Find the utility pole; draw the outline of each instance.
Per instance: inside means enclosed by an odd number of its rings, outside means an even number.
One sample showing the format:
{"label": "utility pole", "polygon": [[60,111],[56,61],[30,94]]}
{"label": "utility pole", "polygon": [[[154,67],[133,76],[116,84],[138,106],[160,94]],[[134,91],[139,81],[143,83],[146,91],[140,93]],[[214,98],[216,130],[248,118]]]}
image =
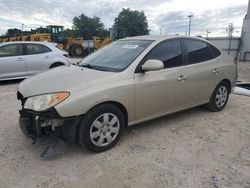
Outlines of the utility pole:
{"label": "utility pole", "polygon": [[206,32],[206,39],[208,39],[208,34],[212,33],[208,30]]}
{"label": "utility pole", "polygon": [[21,25],[22,30],[23,32],[23,28],[24,24]]}
{"label": "utility pole", "polygon": [[193,16],[194,15],[188,15],[189,21],[189,25],[188,36],[190,36],[191,28],[191,20]]}
{"label": "utility pole", "polygon": [[230,55],[231,48],[231,44],[233,35],[234,27],[232,23],[231,22],[228,26],[228,29],[226,31],[228,32],[229,40],[228,55]]}

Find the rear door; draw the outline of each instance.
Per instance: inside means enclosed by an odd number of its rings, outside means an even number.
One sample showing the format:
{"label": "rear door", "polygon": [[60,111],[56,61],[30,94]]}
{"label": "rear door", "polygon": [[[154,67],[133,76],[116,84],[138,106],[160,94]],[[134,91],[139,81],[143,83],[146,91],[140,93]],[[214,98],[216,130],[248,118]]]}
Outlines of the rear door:
{"label": "rear door", "polygon": [[53,56],[52,50],[46,46],[42,44],[38,44],[28,43],[26,45],[26,57],[27,71],[28,75],[31,75],[41,71],[48,70],[51,64],[52,54]]}
{"label": "rear door", "polygon": [[[220,67],[221,65],[218,56],[220,56],[220,52],[212,46],[207,42],[195,39],[182,39],[185,52],[185,64],[186,64],[185,68],[187,75],[186,81],[188,85],[188,95],[187,95],[190,105],[196,105],[204,103],[208,101],[212,94],[217,84],[221,81],[220,74]],[[216,51],[217,50],[217,54]]]}
{"label": "rear door", "polygon": [[182,42],[178,39],[174,40],[167,40],[162,42],[152,49],[146,56],[139,67],[149,59],[154,59],[161,60],[164,64],[164,68],[163,70],[144,72],[137,71],[135,74],[136,103],[136,117],[137,121],[143,120],[162,115],[169,112],[174,111],[178,109],[184,108],[187,102],[186,98],[187,86],[185,79],[179,79],[185,76],[185,68],[181,65],[183,65],[183,59],[181,43]]}
{"label": "rear door", "polygon": [[0,79],[5,79],[20,78],[25,77],[27,76],[25,60],[25,56],[23,54],[23,45],[21,44],[6,44],[8,45],[1,46],[0,49]]}

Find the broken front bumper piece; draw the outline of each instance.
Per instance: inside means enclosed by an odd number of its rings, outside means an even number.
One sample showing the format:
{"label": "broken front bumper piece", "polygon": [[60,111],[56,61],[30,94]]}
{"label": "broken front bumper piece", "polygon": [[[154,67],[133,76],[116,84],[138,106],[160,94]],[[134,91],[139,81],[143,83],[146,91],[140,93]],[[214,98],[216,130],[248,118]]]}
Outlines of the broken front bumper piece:
{"label": "broken front bumper piece", "polygon": [[76,134],[78,125],[80,121],[80,116],[76,117],[72,117],[66,118],[60,117],[54,108],[48,110],[43,112],[36,112],[31,110],[21,109],[20,112],[19,124],[22,131],[27,137],[32,139],[34,144],[39,137],[43,137],[45,135],[52,135],[54,140],[50,146],[41,154],[41,157],[46,158],[52,157],[62,150],[65,142],[69,142],[71,143],[75,142],[76,138]]}

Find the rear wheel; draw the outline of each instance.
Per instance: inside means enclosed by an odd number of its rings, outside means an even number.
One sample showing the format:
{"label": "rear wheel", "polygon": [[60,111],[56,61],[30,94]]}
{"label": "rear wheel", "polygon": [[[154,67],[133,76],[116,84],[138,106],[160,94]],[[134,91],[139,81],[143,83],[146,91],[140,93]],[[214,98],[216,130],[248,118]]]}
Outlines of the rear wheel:
{"label": "rear wheel", "polygon": [[70,49],[70,54],[75,57],[82,57],[84,54],[84,50],[82,46],[77,45],[73,45]]}
{"label": "rear wheel", "polygon": [[125,124],[125,119],[123,114],[121,110],[117,107],[111,104],[103,104],[93,109],[86,114],[81,123],[78,134],[78,141],[81,146],[86,146],[90,151],[97,152],[101,152],[109,149],[113,147],[117,143],[121,136],[124,130]]}
{"label": "rear wheel", "polygon": [[204,106],[209,110],[214,112],[221,111],[226,105],[228,101],[230,91],[230,87],[228,83],[224,81],[223,81],[219,83],[215,89],[210,99],[209,103],[208,103]]}

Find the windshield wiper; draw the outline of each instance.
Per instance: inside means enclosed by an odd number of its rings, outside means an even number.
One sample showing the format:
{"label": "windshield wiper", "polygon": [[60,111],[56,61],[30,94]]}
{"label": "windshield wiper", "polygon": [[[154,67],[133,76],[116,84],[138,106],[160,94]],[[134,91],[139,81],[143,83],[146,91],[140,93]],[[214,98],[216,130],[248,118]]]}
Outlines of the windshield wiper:
{"label": "windshield wiper", "polygon": [[91,69],[99,70],[104,71],[105,71],[105,69],[99,66],[97,66],[89,64],[83,64],[80,66],[85,67]]}

